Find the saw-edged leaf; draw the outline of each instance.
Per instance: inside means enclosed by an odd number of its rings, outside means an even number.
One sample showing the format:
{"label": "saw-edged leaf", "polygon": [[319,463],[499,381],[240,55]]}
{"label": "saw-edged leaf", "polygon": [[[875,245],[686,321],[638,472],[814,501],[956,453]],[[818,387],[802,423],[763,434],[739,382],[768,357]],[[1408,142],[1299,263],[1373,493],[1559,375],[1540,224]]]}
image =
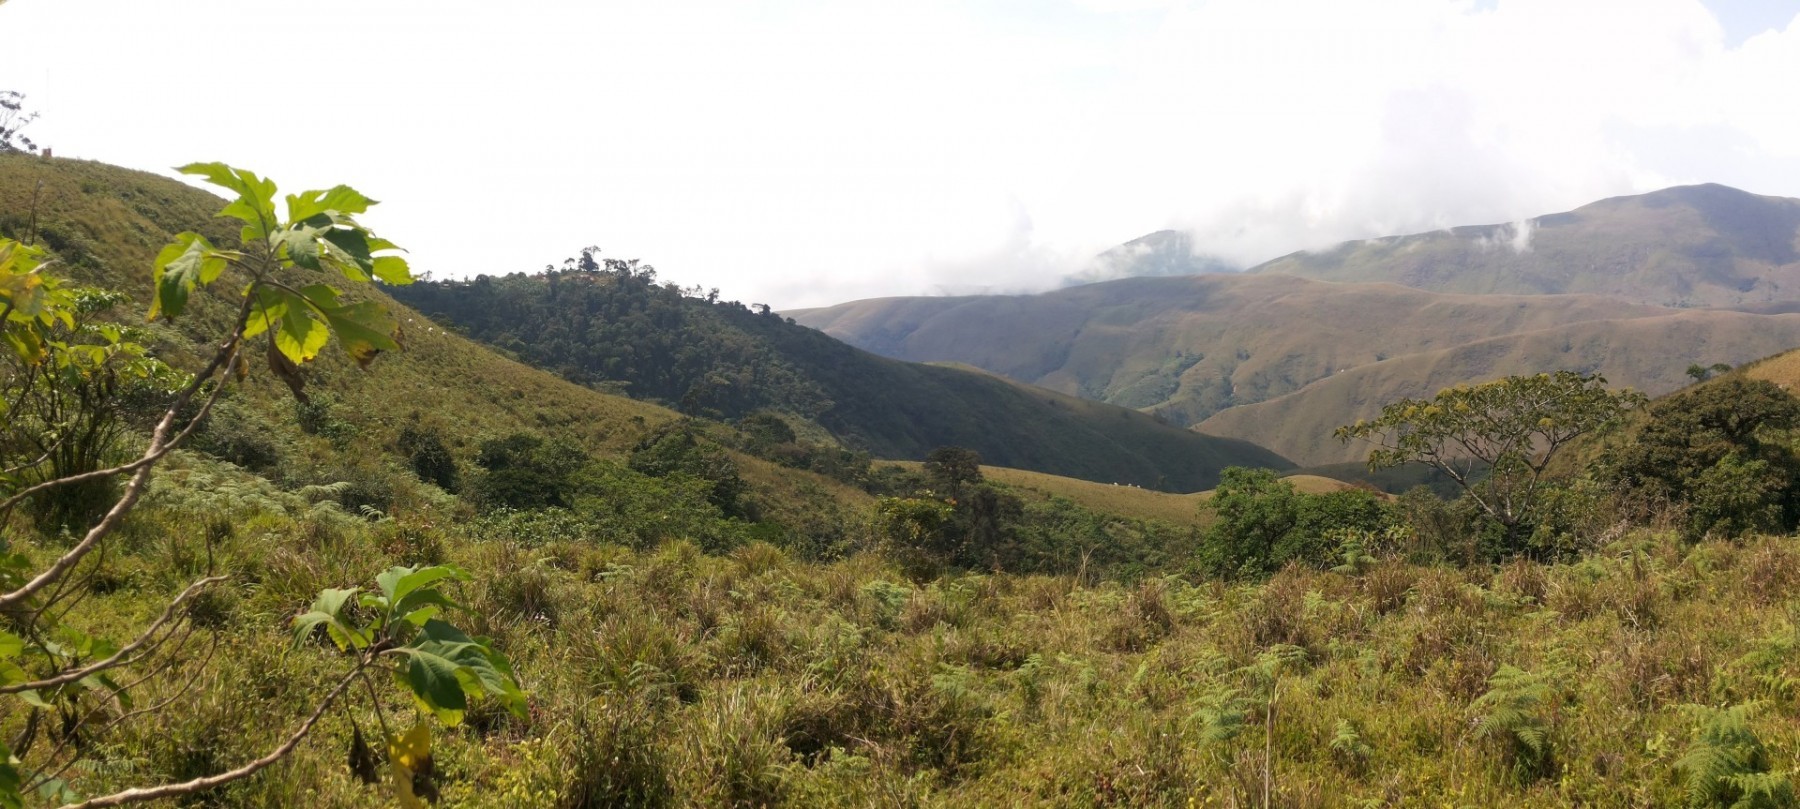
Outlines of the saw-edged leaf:
{"label": "saw-edged leaf", "polygon": [[420,588],[446,579],[465,582],[472,580],[470,574],[461,567],[451,564],[444,564],[420,568],[400,566],[393,567],[377,576],[377,585],[391,602],[401,601]]}
{"label": "saw-edged leaf", "polygon": [[347,624],[344,619],[344,609],[359,588],[327,588],[318,595],[308,612],[294,618],[295,631],[293,645],[297,647],[310,637],[315,627],[324,625],[329,636],[340,649],[359,648],[367,645],[367,639],[364,634]]}
{"label": "saw-edged leaf", "polygon": [[418,637],[411,643],[396,650],[407,655],[408,660],[400,681],[411,690],[420,707],[435,713],[443,723],[454,725],[460,722],[469,698],[486,695],[499,700],[516,714],[523,714],[525,706],[524,696],[505,658],[484,642],[473,639],[445,622],[434,619],[425,622]]}
{"label": "saw-edged leaf", "polygon": [[181,173],[203,177],[211,183],[234,192],[238,196],[222,210],[219,215],[236,218],[245,223],[242,233],[243,241],[249,242],[267,239],[277,223],[273,202],[276,191],[275,184],[247,170],[237,169],[220,162],[190,164],[176,169]]}
{"label": "saw-edged leaf", "polygon": [[371,273],[383,283],[394,285],[407,285],[413,283],[413,279],[408,262],[402,256],[388,255],[374,257],[371,269]]}
{"label": "saw-edged leaf", "polygon": [[246,323],[244,339],[252,338],[276,326],[285,314],[288,304],[289,295],[283,291],[272,287],[258,286],[254,288],[255,300]]}
{"label": "saw-edged leaf", "polygon": [[295,225],[281,234],[280,242],[286,251],[287,258],[297,266],[313,270],[322,270],[320,239],[329,229],[329,220],[322,216],[315,217],[316,223],[303,223]]}
{"label": "saw-edged leaf", "polygon": [[355,281],[364,282],[368,281],[373,268],[373,259],[367,239],[360,229],[335,228],[324,232],[323,238],[333,249],[332,255],[338,265],[338,269],[347,277]]}
{"label": "saw-edged leaf", "polygon": [[399,330],[398,322],[380,304],[370,301],[346,305],[336,304],[337,292],[326,285],[314,285],[301,290],[313,310],[324,316],[342,346],[359,365],[365,367],[383,350],[399,350],[398,334]]}
{"label": "saw-edged leaf", "polygon": [[282,354],[296,365],[311,361],[328,342],[331,329],[315,315],[311,307],[289,297],[288,304],[282,314],[273,337],[274,343]]}
{"label": "saw-edged leaf", "polygon": [[176,236],[175,240],[160,251],[153,265],[153,282],[156,290],[147,319],[154,320],[160,315],[173,319],[181,314],[192,290],[198,284],[210,283],[224,270],[226,263],[203,236],[192,232],[184,232]]}
{"label": "saw-edged leaf", "polygon": [[367,198],[348,186],[340,185],[326,191],[310,190],[286,197],[289,221],[301,221],[321,213],[335,212],[344,215],[353,215],[363,213],[378,202]]}

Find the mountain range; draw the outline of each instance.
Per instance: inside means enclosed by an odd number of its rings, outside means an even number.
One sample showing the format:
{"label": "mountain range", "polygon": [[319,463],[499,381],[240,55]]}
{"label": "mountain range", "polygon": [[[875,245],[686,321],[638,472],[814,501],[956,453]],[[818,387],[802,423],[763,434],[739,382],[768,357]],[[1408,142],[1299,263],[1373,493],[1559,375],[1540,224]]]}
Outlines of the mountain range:
{"label": "mountain range", "polygon": [[1060,392],[1143,410],[1208,433],[1252,440],[1306,466],[1357,461],[1364,449],[1331,441],[1331,428],[1372,414],[1387,402],[1463,382],[1561,369],[1602,373],[1614,384],[1657,394],[1684,384],[1688,365],[1739,364],[1800,345],[1800,320],[1790,291],[1800,279],[1800,200],[1760,196],[1716,185],[1699,185],[1613,199],[1520,222],[1347,243],[1328,250],[1288,255],[1240,273],[1169,276],[1171,236],[1156,237],[1142,250],[1151,275],[1089,284],[1035,295],[883,298],[786,313],[798,321],[857,346],[903,360],[960,362]]}

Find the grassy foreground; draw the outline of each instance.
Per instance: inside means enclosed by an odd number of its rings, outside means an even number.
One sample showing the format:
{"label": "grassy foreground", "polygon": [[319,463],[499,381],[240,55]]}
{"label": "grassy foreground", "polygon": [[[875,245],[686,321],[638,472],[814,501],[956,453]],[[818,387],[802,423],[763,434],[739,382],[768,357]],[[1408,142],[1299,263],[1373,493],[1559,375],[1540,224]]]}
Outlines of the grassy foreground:
{"label": "grassy foreground", "polygon": [[[352,586],[386,564],[444,560],[467,566],[476,580],[456,594],[513,660],[531,695],[529,721],[482,709],[438,741],[437,768],[444,804],[458,806],[1157,806],[1263,806],[1296,806],[1668,806],[1684,802],[1686,785],[1674,768],[1695,737],[1696,720],[1681,705],[1762,705],[1752,723],[1777,773],[1794,769],[1800,738],[1792,713],[1800,676],[1800,620],[1792,594],[1800,579],[1800,553],[1786,537],[1687,545],[1648,529],[1623,533],[1579,563],[1454,569],[1383,560],[1356,574],[1290,569],[1261,584],[1229,585],[1172,578],[1084,587],[1068,576],[958,575],[918,584],[869,553],[832,563],[803,563],[760,543],[714,558],[679,540],[641,551],[588,543],[533,546],[477,537],[454,502],[424,485],[399,497],[392,516],[374,523],[193,455],[171,466],[113,554],[92,567],[84,619],[102,624],[152,611],[210,558],[234,583],[195,608],[199,629],[177,677],[139,703],[176,699],[158,721],[124,725],[72,784],[84,792],[205,772],[265,748],[310,707],[307,694],[335,663],[328,645],[287,651],[289,615],[323,586]],[[207,799],[231,806],[366,806],[380,794],[355,783],[344,765],[353,722],[368,733],[375,716],[335,712],[291,761]],[[1542,729],[1547,757],[1530,768],[1495,721]],[[1493,689],[1502,666],[1524,671],[1525,681]]]}

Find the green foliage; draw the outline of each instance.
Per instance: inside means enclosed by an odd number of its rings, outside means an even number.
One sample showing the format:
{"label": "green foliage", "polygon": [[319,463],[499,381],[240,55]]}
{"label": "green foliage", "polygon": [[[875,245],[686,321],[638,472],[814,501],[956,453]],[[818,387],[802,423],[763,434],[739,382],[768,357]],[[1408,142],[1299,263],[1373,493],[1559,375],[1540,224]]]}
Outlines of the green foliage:
{"label": "green foliage", "polygon": [[1728,809],[1776,809],[1795,806],[1797,802],[1793,785],[1786,774],[1773,772],[1768,751],[1749,723],[1759,707],[1752,703],[1721,708],[1693,705],[1682,706],[1697,724],[1695,739],[1675,765],[1686,781],[1688,805],[1692,807],[1720,807]]}
{"label": "green foliage", "polygon": [[455,459],[437,430],[415,424],[407,424],[400,432],[395,442],[397,450],[406,457],[408,465],[421,480],[435,484],[447,492],[457,492],[459,487],[460,475]]}
{"label": "green foliage", "polygon": [[[463,609],[440,590],[445,581],[469,581],[469,573],[452,565],[392,568],[376,577],[377,591],[358,594],[358,588],[323,590],[308,611],[294,618],[295,646],[302,644],[320,626],[339,649],[366,653],[370,659],[391,658],[401,662],[394,673],[396,682],[411,694],[419,706],[450,726],[460,722],[471,698],[493,697],[515,713],[523,715],[526,703],[508,662],[486,639],[472,638],[441,618],[445,611]],[[367,619],[359,622],[348,609],[353,603],[367,613]]]}
{"label": "green foliage", "polygon": [[1385,406],[1377,418],[1338,428],[1333,435],[1345,443],[1360,439],[1377,444],[1369,456],[1370,469],[1387,468],[1421,461],[1449,475],[1506,533],[1506,552],[1522,551],[1525,537],[1521,527],[1531,525],[1543,500],[1550,465],[1560,451],[1580,437],[1614,425],[1643,398],[1633,393],[1608,391],[1604,377],[1563,371],[1552,374],[1508,377],[1488,383],[1444,389],[1430,400],[1405,399]]}
{"label": "green foliage", "polygon": [[486,509],[528,509],[548,507],[567,507],[573,503],[572,478],[588,461],[587,456],[578,449],[562,443],[545,441],[537,435],[517,433],[481,442],[475,463],[484,471],[472,482],[472,496]]}
{"label": "green foliage", "polygon": [[1366,742],[1354,723],[1348,719],[1339,718],[1335,727],[1329,746],[1338,761],[1350,769],[1360,771],[1374,752],[1373,748]]}
{"label": "green foliage", "polygon": [[1598,475],[1641,502],[1670,504],[1687,508],[1685,532],[1695,538],[1711,533],[1732,537],[1755,531],[1791,530],[1800,520],[1800,457],[1794,453],[1792,431],[1800,425],[1800,401],[1769,381],[1731,377],[1677,393],[1650,405],[1645,422],[1598,461]]}
{"label": "green foliage", "polygon": [[1328,566],[1333,557],[1341,554],[1340,544],[1347,531],[1379,532],[1392,523],[1393,515],[1375,494],[1362,490],[1347,490],[1318,494],[1301,493],[1270,470],[1226,469],[1220,485],[1203,507],[1215,513],[1217,520],[1204,532],[1200,553],[1202,565],[1215,576],[1252,578],[1268,575],[1293,562],[1311,566]]}
{"label": "green foliage", "polygon": [[[23,134],[22,130],[39,117],[37,112],[24,113],[24,94],[16,91],[0,91],[0,153],[9,152],[36,153],[37,145]],[[4,794],[4,790],[0,790],[0,794]]]}
{"label": "green foliage", "polygon": [[1552,675],[1542,673],[1530,674],[1510,665],[1504,665],[1488,680],[1489,690],[1474,702],[1470,709],[1475,713],[1475,737],[1497,743],[1510,772],[1522,783],[1547,775],[1554,766],[1554,750],[1551,738],[1551,724],[1545,713],[1555,698],[1550,682]]}
{"label": "green foliage", "polygon": [[629,462],[632,469],[653,477],[683,476],[707,482],[710,488],[709,500],[727,515],[738,515],[743,513],[739,499],[745,487],[735,463],[721,448],[702,438],[697,423],[680,420],[645,437],[631,453]]}
{"label": "green foliage", "polygon": [[[538,273],[416,284],[391,291],[399,300],[492,346],[573,381],[661,403],[690,416],[728,420],[754,417],[752,431],[771,411],[819,425],[853,454],[847,457],[778,442],[752,453],[852,481],[854,477],[826,470],[855,463],[854,453],[866,452],[880,458],[921,459],[934,448],[950,445],[972,448],[990,463],[1094,480],[1127,482],[1168,491],[1191,492],[1211,487],[1224,465],[1289,466],[1281,457],[1245,443],[1206,436],[1163,423],[1146,414],[1019,386],[1000,378],[963,369],[898,362],[855,349],[822,332],[714,295],[657,281],[653,270],[636,262],[603,258],[590,248],[560,267]],[[807,463],[780,458],[797,450],[810,454]]]}
{"label": "green foliage", "polygon": [[927,455],[923,467],[927,482],[932,486],[950,493],[959,492],[965,485],[983,482],[980,454],[967,448],[950,446],[937,448]]}

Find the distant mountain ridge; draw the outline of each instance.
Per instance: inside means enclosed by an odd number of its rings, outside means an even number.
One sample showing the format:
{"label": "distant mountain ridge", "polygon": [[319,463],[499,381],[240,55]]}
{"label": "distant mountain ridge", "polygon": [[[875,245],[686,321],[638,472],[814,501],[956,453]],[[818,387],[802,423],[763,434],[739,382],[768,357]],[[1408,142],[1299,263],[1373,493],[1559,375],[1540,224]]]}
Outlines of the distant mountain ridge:
{"label": "distant mountain ridge", "polygon": [[1157,277],[1240,271],[1243,267],[1220,257],[1197,253],[1191,233],[1175,230],[1163,230],[1148,234],[1105,251],[1094,258],[1087,268],[1065,277],[1059,285],[1063,287],[1133,277]]}
{"label": "distant mountain ridge", "polygon": [[1756,195],[1718,184],[1702,184],[1606,199],[1566,212],[1540,216],[1517,223],[1456,228],[1397,237],[1347,242],[1327,250],[1293,253],[1246,270],[1251,273],[1290,275],[1328,281],[1384,281],[1435,291],[1486,294],[1599,294],[1636,302],[1675,307],[1745,307],[1800,300],[1800,200]]}
{"label": "distant mountain ridge", "polygon": [[[1800,345],[1800,320],[1785,315],[1800,309],[1800,200],[1758,196],[1718,185],[1699,185],[1607,200],[1510,225],[1491,225],[1347,243],[1330,250],[1293,254],[1237,274],[1127,278],[1031,295],[875,299],[789,313],[799,322],[878,353],[909,360],[961,362],[1070,394],[1140,409],[1216,434],[1250,439],[1308,466],[1354,460],[1362,451],[1329,441],[1331,427],[1374,413],[1387,400],[1433,392],[1444,384],[1559,369],[1604,373],[1612,383],[1660,394],[1681,385],[1688,364],[1742,363]],[[1160,232],[1148,247],[1132,248],[1169,264],[1168,252],[1185,243]]]}

